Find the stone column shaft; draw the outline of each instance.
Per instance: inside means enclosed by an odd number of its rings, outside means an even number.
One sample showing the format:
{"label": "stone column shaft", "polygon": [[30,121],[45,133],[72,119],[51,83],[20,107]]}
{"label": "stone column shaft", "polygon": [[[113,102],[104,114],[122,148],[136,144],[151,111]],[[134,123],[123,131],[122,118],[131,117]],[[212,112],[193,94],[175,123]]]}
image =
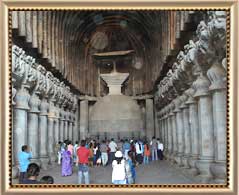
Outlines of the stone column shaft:
{"label": "stone column shaft", "polygon": [[14,142],[13,147],[13,155],[15,155],[15,159],[18,160],[18,158],[17,156],[20,151],[22,146],[27,144],[27,122],[28,124],[27,116],[27,112],[29,109],[28,103],[30,96],[28,90],[26,86],[22,86],[22,88],[17,91],[15,99],[16,100],[16,104],[14,110],[13,137]]}
{"label": "stone column shaft", "polygon": [[73,123],[70,119],[69,124],[69,140],[71,140],[72,142],[73,138]]}
{"label": "stone column shaft", "polygon": [[146,135],[149,140],[151,140],[154,135],[154,108],[153,99],[146,99]]}
{"label": "stone column shaft", "polygon": [[167,119],[168,119],[166,115],[165,117],[164,128],[164,132],[165,146],[165,154],[167,157],[168,151],[168,124]]}
{"label": "stone column shaft", "polygon": [[201,73],[193,84],[193,85],[196,89],[196,92],[194,96],[198,98],[198,112],[200,128],[200,144],[199,142],[200,148],[200,159],[201,160],[197,161],[196,165],[200,172],[199,178],[202,183],[208,183],[212,179],[212,175],[210,169],[210,165],[212,164],[214,157],[214,144],[213,123],[212,101],[212,100],[210,95],[208,91],[208,88],[210,84],[209,80]]}
{"label": "stone column shaft", "polygon": [[40,134],[39,138],[40,142],[40,156],[41,166],[45,171],[48,167],[47,166],[49,161],[47,149],[48,139],[48,119],[47,121],[48,111],[47,113],[49,105],[46,99],[44,98],[43,98],[40,105],[39,123],[39,130]]}
{"label": "stone column shaft", "polygon": [[55,141],[54,140],[54,133],[55,127],[54,129],[54,124],[56,117],[55,112],[55,108],[54,104],[55,100],[51,100],[49,107],[48,120],[48,152],[49,160],[49,164],[52,164],[53,163],[55,159],[54,148]]}
{"label": "stone column shaft", "polygon": [[59,118],[60,125],[59,123],[60,129],[59,128],[60,132],[60,140],[63,142],[65,140],[64,133],[64,123],[65,125],[64,120],[65,120],[64,117],[64,110],[65,109],[61,108],[60,113],[60,120]]}
{"label": "stone column shaft", "polygon": [[191,157],[189,161],[189,162],[191,169],[191,173],[193,176],[198,174],[198,170],[196,166],[196,163],[199,157],[199,126],[198,115],[197,102],[195,101],[191,101],[189,104],[189,119],[190,123],[191,137],[192,149],[191,153]]}
{"label": "stone column shaft", "polygon": [[189,110],[187,106],[185,104],[182,109],[183,115],[183,119],[184,135],[184,148],[183,163],[185,168],[190,168],[189,162],[189,158],[191,154],[191,136],[189,122]]}
{"label": "stone column shaft", "polygon": [[80,138],[85,140],[88,135],[89,119],[89,107],[88,100],[84,100],[80,101]]}
{"label": "stone column shaft", "polygon": [[211,166],[211,170],[214,178],[214,182],[217,183],[226,183],[226,179],[227,175],[226,170],[226,161],[227,153],[226,155],[227,147],[227,143],[226,136],[227,138],[226,129],[227,129],[226,124],[226,74],[225,70],[221,64],[217,62],[218,63],[214,63],[207,73],[208,77],[210,80],[211,84],[209,88],[210,92],[212,93],[213,113],[214,134],[215,140],[215,161]]}
{"label": "stone column shaft", "polygon": [[169,158],[171,156],[173,148],[172,137],[172,129],[171,116],[169,113],[168,116],[167,120],[168,126],[168,150]]}
{"label": "stone column shaft", "polygon": [[178,149],[177,138],[177,133],[176,118],[176,114],[174,113],[172,113],[172,125],[173,133],[172,131],[173,135],[173,149],[174,161],[176,161],[176,157]]}
{"label": "stone column shaft", "polygon": [[32,157],[31,161],[36,163],[40,164],[39,159],[39,120],[39,115],[40,111],[39,110],[40,100],[38,96],[34,93],[31,97],[29,102],[30,106],[30,109],[28,113],[28,137],[27,135],[28,140],[28,144],[31,148],[32,153]]}
{"label": "stone column shaft", "polygon": [[178,145],[177,161],[177,162],[179,166],[180,166],[184,165],[182,163],[182,158],[184,146],[183,139],[183,120],[182,113],[179,109],[176,114],[176,121],[177,127]]}

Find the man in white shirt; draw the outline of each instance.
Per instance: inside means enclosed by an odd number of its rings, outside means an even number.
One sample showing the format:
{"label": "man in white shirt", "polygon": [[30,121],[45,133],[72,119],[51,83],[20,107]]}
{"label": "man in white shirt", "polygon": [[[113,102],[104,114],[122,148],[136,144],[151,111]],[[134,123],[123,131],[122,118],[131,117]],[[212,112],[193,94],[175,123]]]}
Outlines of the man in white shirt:
{"label": "man in white shirt", "polygon": [[135,145],[136,153],[136,161],[140,164],[142,164],[143,160],[143,145],[141,141],[137,141]]}
{"label": "man in white shirt", "polygon": [[109,164],[111,164],[114,159],[115,153],[117,150],[117,145],[114,140],[113,138],[112,138],[108,146],[110,150],[109,157]]}
{"label": "man in white shirt", "polygon": [[159,139],[157,139],[158,145],[158,156],[160,160],[163,160],[163,149],[164,151],[163,143],[161,143]]}

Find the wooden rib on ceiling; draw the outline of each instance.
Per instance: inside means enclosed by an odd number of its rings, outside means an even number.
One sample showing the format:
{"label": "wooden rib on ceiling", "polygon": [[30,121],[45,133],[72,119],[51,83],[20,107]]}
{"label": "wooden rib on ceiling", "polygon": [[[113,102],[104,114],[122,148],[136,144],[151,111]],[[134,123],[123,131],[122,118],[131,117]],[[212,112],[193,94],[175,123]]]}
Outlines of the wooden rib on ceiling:
{"label": "wooden rib on ceiling", "polygon": [[[121,40],[129,42],[130,48],[125,48],[134,50],[137,56],[143,58],[143,67],[140,71],[129,67],[131,73],[126,91],[127,95],[138,94],[144,94],[150,92],[153,88],[155,81],[159,78],[162,67],[171,51],[175,49],[177,39],[179,38],[180,32],[184,30],[185,24],[189,17],[188,12],[184,11],[79,11],[69,11],[63,10],[59,11],[12,11],[13,29],[17,30],[19,37],[25,37],[25,41],[33,46],[33,48],[37,48],[39,54],[49,62],[53,68],[58,71],[75,87],[84,94],[95,95],[99,94],[97,91],[99,87],[98,82],[98,69],[93,62],[90,54],[95,50],[91,45],[90,40],[95,32],[102,31],[109,37],[109,45],[115,45],[120,44]],[[97,15],[102,16],[103,20],[102,24],[95,24],[93,20]],[[122,28],[119,24],[122,20],[127,22],[127,28]],[[110,47],[101,51],[110,51]],[[113,38],[117,41],[112,43]]]}

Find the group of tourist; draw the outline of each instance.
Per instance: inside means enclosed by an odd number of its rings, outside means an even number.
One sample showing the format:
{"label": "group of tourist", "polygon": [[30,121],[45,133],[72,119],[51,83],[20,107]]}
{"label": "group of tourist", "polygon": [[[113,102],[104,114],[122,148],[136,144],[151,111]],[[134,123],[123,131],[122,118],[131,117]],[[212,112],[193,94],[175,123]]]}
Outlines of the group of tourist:
{"label": "group of tourist", "polygon": [[[141,164],[149,164],[150,161],[161,160],[163,159],[163,145],[160,140],[153,137],[150,142],[144,141],[140,139],[136,140],[132,138],[131,140],[127,139],[116,141],[112,138],[111,140],[103,140],[102,142],[98,142],[95,140],[81,140],[80,146],[76,140],[74,146],[70,140],[61,141],[56,144],[55,149],[57,162],[61,167],[61,174],[63,177],[72,175],[74,165],[78,167],[78,184],[90,184],[89,173],[89,167],[92,167],[112,165],[112,184],[131,184],[135,183],[136,177],[136,171],[135,167]],[[31,153],[28,146],[22,146],[22,152],[20,152],[18,157],[20,170],[19,183],[29,183],[29,180],[35,180],[41,170],[38,165],[34,163],[30,163]],[[38,183],[54,182],[53,178],[50,176],[45,176]],[[33,168],[36,171],[32,171]]]}
{"label": "group of tourist", "polygon": [[24,145],[22,146],[22,150],[18,155],[18,159],[17,163],[19,171],[19,184],[53,184],[54,182],[54,181],[53,177],[48,175],[47,176],[43,176],[38,182],[37,177],[38,177],[40,172],[40,168],[38,164],[34,163],[30,163],[30,159],[32,158],[32,155],[30,147],[26,145]]}

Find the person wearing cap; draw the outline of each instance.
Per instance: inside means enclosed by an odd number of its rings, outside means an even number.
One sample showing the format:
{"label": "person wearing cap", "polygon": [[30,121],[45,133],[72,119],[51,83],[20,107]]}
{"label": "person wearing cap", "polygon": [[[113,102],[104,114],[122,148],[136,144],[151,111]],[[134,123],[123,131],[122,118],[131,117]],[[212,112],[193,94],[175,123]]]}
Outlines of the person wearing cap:
{"label": "person wearing cap", "polygon": [[126,184],[126,177],[125,160],[123,159],[123,155],[121,151],[117,151],[115,154],[115,158],[112,163],[113,170],[112,173],[112,183],[115,184]]}

